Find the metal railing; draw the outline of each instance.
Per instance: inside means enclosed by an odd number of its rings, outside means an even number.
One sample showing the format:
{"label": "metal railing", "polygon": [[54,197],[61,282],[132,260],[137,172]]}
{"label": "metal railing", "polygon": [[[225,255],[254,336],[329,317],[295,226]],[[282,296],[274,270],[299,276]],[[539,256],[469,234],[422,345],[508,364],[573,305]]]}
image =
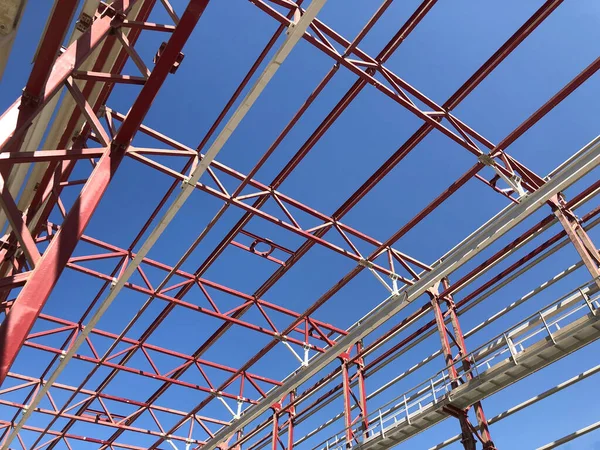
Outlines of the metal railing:
{"label": "metal railing", "polygon": [[[453,364],[459,376],[458,383],[464,383],[469,377],[476,378],[506,359],[512,360],[514,364],[519,364],[519,356],[533,345],[545,339],[556,344],[555,332],[587,315],[595,316],[600,313],[600,295],[594,279],[550,304],[487,342]],[[385,435],[386,431],[401,423],[410,424],[421,412],[445,399],[452,389],[452,380],[448,366],[425,381],[396,397],[369,415],[369,428],[358,427],[351,429],[355,440],[347,443],[346,436],[347,427],[314,447],[313,450],[344,450],[369,441],[378,436]],[[462,365],[465,360],[469,363]]]}

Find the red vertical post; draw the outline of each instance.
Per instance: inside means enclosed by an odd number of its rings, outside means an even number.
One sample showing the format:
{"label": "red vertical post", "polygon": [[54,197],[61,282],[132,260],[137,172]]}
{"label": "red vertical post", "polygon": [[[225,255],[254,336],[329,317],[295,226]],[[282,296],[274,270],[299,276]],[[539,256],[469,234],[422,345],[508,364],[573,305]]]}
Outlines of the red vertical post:
{"label": "red vertical post", "polygon": [[563,196],[560,193],[551,200],[553,212],[565,230],[569,238],[592,277],[596,280],[596,284],[600,287],[600,253],[583,227],[578,217],[567,207]]}
{"label": "red vertical post", "polygon": [[[353,439],[356,443],[360,443],[358,437],[354,434],[353,427],[360,421],[360,428],[364,433],[368,428],[367,405],[367,399],[364,378],[364,358],[361,356],[353,359],[351,356],[352,347],[349,351],[339,356],[342,362],[342,374],[344,405],[345,429],[346,429],[345,436],[347,445],[351,447]],[[359,356],[363,347],[362,341],[358,341],[353,347],[356,351]],[[353,405],[359,409],[356,417],[352,416]],[[353,393],[353,383],[356,383],[358,390],[358,394]],[[350,372],[351,366],[356,368],[355,372],[352,376]]]}
{"label": "red vertical post", "polygon": [[343,396],[344,406],[344,415],[345,435],[347,446],[351,446],[354,435],[352,429],[353,422],[352,421],[352,413],[351,408],[352,404],[351,399],[351,390],[349,372],[347,363],[343,360],[342,365]]}
{"label": "red vertical post", "polygon": [[296,408],[294,404],[293,404],[295,400],[296,396],[296,392],[295,390],[290,393],[290,401],[291,405],[288,410],[288,433],[287,450],[293,450],[294,442],[294,428],[295,424]]}
{"label": "red vertical post", "polygon": [[[461,382],[461,372],[468,381],[473,378],[463,333],[456,312],[455,304],[451,294],[440,298],[437,291],[430,291],[431,301],[436,323],[440,337],[442,350],[450,379],[452,389],[458,387]],[[446,410],[459,420],[462,436],[461,442],[466,450],[476,450],[477,439],[482,442],[484,450],[494,450],[495,446],[491,438],[488,425],[481,402],[476,402],[473,406],[480,432],[469,422],[468,409],[462,410],[452,407]],[[445,277],[442,281],[444,292],[450,287],[449,280]],[[456,361],[462,361],[462,371],[458,370],[455,364]],[[451,340],[455,345],[457,349],[457,354],[453,355]],[[452,329],[452,334],[448,329],[445,322],[449,319]],[[446,305],[446,312],[442,313],[441,304],[443,300]]]}
{"label": "red vertical post", "polygon": [[[271,444],[271,450],[277,450],[279,444],[282,450],[293,450],[293,442],[294,420],[296,413],[295,405],[293,405],[296,392],[292,391],[287,395],[282,398],[280,402],[272,406],[273,412],[273,426]],[[288,426],[287,433],[288,434],[287,445],[284,445],[280,437],[280,432],[286,425]],[[286,397],[289,397],[289,406],[285,407],[283,405]],[[284,414],[287,414],[288,418],[282,422],[281,419]]]}
{"label": "red vertical post", "polygon": [[360,417],[362,424],[362,428],[365,432],[367,430],[369,424],[367,410],[367,397],[365,385],[364,368],[365,367],[364,358],[361,354],[363,349],[363,343],[361,339],[356,345],[357,354],[361,355],[355,362],[356,367],[357,371],[356,375],[358,384],[359,392],[359,401]]}
{"label": "red vertical post", "polygon": [[274,408],[273,417],[273,424],[272,439],[271,450],[277,450],[279,438],[279,418],[278,409]]}

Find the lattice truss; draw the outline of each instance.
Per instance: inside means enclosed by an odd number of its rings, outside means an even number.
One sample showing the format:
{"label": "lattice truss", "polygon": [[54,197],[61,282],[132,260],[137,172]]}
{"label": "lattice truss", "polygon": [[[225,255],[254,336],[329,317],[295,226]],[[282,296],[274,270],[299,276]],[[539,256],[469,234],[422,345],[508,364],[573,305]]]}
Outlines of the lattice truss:
{"label": "lattice truss", "polygon": [[[248,29],[270,29],[271,36],[246,54],[223,55],[228,59],[242,58],[246,69],[219,108],[204,111],[191,135],[201,144],[170,138],[168,126],[209,88],[196,83],[190,55],[236,31],[235,20],[222,28],[223,36],[201,34],[206,22],[228,20],[216,1],[120,0],[106,2],[63,0],[52,11],[24,90],[0,119],[0,190],[5,234],[1,246],[0,409],[1,448],[45,449],[116,448],[326,448],[337,443],[349,449],[363,444],[388,399],[446,367],[447,389],[456,389],[474,377],[469,351],[503,329],[491,319],[478,328],[461,330],[459,317],[487,297],[497,301],[477,318],[500,317],[535,295],[518,298],[535,285],[535,276],[511,291],[511,282],[550,255],[553,262],[536,281],[554,276],[543,288],[568,278],[561,294],[598,275],[599,254],[590,237],[598,218],[598,143],[594,141],[553,172],[559,161],[534,160],[514,144],[575,92],[581,92],[600,67],[600,58],[572,70],[571,79],[532,109],[516,127],[497,140],[480,133],[460,117],[461,104],[561,8],[561,0],[537,2],[496,48],[444,103],[434,101],[423,85],[408,83],[394,57],[444,3],[430,0],[398,6],[390,0],[379,2],[352,35],[341,32],[345,5],[338,1],[231,0],[231,8],[242,10]],[[338,148],[330,133],[370,134],[358,122],[342,122],[345,114],[369,115],[371,106],[354,106],[365,97],[393,103],[399,114],[385,124],[399,147],[380,150],[376,130],[367,148]],[[493,430],[483,412],[485,400],[465,407],[445,406],[444,413],[458,419],[464,448],[495,448]],[[297,51],[312,55],[321,78],[314,86],[296,76],[288,82],[289,99],[273,98],[270,83],[282,86],[298,67]],[[437,259],[501,209],[520,212],[488,234],[475,232],[476,245],[461,243],[443,259]],[[327,146],[362,175],[345,174],[319,156]],[[373,43],[380,22],[394,27],[387,42]],[[310,167],[329,163],[329,180],[314,179]],[[205,60],[202,69],[219,81],[220,62]],[[261,104],[267,101],[294,105],[288,116]],[[412,155],[430,151],[431,165],[415,164]],[[574,148],[559,149],[567,158],[595,136],[591,133]],[[170,108],[160,107],[181,83]],[[415,347],[418,359],[398,359]],[[460,223],[452,223],[450,209],[459,211]],[[418,204],[416,190],[432,200]],[[493,105],[480,112],[494,117]],[[369,207],[385,202],[387,211]],[[473,205],[474,191],[483,203]],[[356,220],[369,213],[373,220]]]}

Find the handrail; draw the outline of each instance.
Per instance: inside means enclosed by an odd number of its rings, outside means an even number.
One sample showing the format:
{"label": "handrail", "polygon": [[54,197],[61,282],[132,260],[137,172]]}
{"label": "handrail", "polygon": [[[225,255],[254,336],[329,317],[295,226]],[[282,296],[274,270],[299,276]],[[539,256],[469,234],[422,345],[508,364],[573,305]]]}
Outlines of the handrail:
{"label": "handrail", "polygon": [[[495,366],[499,359],[504,360],[508,357],[518,364],[518,356],[529,346],[548,338],[555,343],[553,328],[557,330],[588,314],[596,315],[600,307],[600,298],[595,278],[551,303],[485,343],[453,364],[460,376],[470,373],[475,378]],[[385,432],[390,422],[396,423],[404,421],[408,423],[424,409],[443,400],[451,390],[450,366],[447,366],[426,380],[386,403],[369,415],[371,425],[366,429],[352,428],[353,435],[365,442]],[[343,450],[354,446],[355,442],[347,443],[345,437],[348,427],[313,447],[313,450]],[[461,363],[466,360],[469,362],[467,371]]]}

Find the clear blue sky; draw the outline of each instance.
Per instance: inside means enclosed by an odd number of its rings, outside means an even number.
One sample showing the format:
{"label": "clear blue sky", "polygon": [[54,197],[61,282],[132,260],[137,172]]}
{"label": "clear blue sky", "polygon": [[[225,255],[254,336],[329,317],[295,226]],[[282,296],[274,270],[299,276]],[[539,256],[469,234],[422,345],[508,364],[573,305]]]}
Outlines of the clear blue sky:
{"label": "clear blue sky", "polygon": [[[195,148],[274,30],[277,23],[245,0],[212,1],[185,49],[185,59],[175,75],[169,77],[144,123]],[[567,1],[466,100],[453,112],[492,142],[499,141],[598,56],[600,37],[600,4],[595,0]],[[542,3],[538,1],[440,1],[385,65],[441,105]],[[367,87],[282,185],[280,191],[324,213],[331,214],[422,124],[420,120],[373,88]],[[432,133],[342,221],[378,239],[386,239],[475,162],[473,156],[439,133]],[[249,171],[331,66],[333,60],[305,42],[299,43],[217,159],[244,173]],[[507,151],[542,176],[598,134],[597,98],[600,93],[600,78],[594,76]],[[600,419],[600,407],[592,400],[598,379],[591,378],[492,427],[492,435],[499,449],[531,449]],[[131,160],[125,160],[85,233],[119,246],[127,247],[172,180]],[[394,247],[425,262],[434,261],[507,204],[505,199],[474,180]],[[329,250],[315,247],[264,298],[302,312],[354,265]],[[48,0],[30,0],[0,90],[0,109],[4,110],[18,96],[31,69],[31,60],[51,5]],[[598,342],[484,402],[487,415],[492,416],[598,363]],[[268,184],[356,79],[343,67],[256,177]],[[220,202],[199,191],[193,195],[149,256],[173,265],[219,208]],[[465,331],[578,260],[569,246],[464,316]],[[363,273],[315,315],[340,327],[347,327],[382,300],[387,294],[371,276]],[[204,276],[251,294],[277,267],[231,246]],[[177,308],[148,342],[190,353],[217,327],[218,321]],[[98,280],[66,270],[44,312],[76,321],[100,286]],[[358,0],[330,0],[319,18],[351,41],[381,2]],[[582,269],[467,342],[471,349],[590,278]],[[203,357],[234,366],[243,363],[268,340],[236,327]],[[420,2],[396,0],[360,47],[375,56]],[[146,299],[141,295],[124,290],[98,327],[118,333]],[[370,391],[436,350],[440,341],[434,336],[367,381]],[[192,272],[242,214],[232,208],[183,267]],[[122,375],[105,392],[143,400],[159,385],[148,380]],[[296,367],[294,358],[282,347],[252,369],[262,375],[285,376]],[[398,448],[424,449],[459,432],[458,423],[448,420]],[[47,354],[25,350],[13,369],[37,376],[48,359]],[[173,388],[158,404],[182,409],[191,408],[204,396]],[[255,218],[248,227],[293,248],[302,241]],[[147,33],[136,48],[149,65],[163,37]],[[137,88],[117,88],[107,105],[125,113]],[[402,382],[395,393],[399,393],[433,374],[443,366],[438,360]],[[60,381],[77,386],[91,366],[74,360]],[[341,409],[339,401],[298,428],[298,437]],[[569,449],[600,450],[600,435],[596,432],[571,443]],[[129,336],[137,337],[164,305],[157,299]],[[109,436],[112,431],[77,423],[72,433]],[[201,414],[227,418],[224,407],[214,402]],[[153,438],[133,438],[126,433],[120,441],[142,446],[152,444]],[[516,236],[550,211],[544,210],[510,234]],[[150,19],[159,23],[169,22],[158,6]],[[93,389],[107,371],[102,368],[86,387]],[[133,143],[139,146],[159,146],[141,135]],[[36,414],[29,424],[42,426],[49,420]],[[0,419],[12,417],[13,410],[0,407]],[[110,271],[113,261],[90,266]],[[187,2],[180,0],[171,2],[180,13]],[[599,174],[594,173],[578,186],[585,187]],[[235,299],[222,297],[223,304],[238,305]],[[258,313],[245,316],[263,325]],[[125,72],[136,75],[135,67],[129,63]],[[65,192],[65,203],[70,204],[75,196]],[[485,251],[478,263],[500,246]],[[90,171],[87,167],[75,171],[81,176]],[[83,255],[90,248],[82,246],[76,252]],[[201,301],[197,292],[188,301]],[[598,229],[591,234],[600,243]]]}

